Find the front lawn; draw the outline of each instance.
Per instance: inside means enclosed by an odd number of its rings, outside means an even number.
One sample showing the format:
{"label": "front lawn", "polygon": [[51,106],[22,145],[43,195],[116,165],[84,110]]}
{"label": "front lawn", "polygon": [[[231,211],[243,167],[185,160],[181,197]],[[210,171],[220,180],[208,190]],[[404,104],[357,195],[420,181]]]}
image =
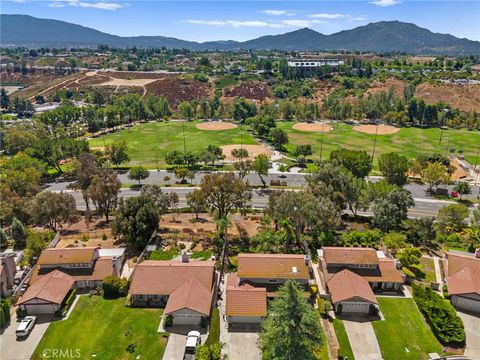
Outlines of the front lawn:
{"label": "front lawn", "polygon": [[339,356],[348,357],[349,360],[354,359],[353,351],[352,350],[345,327],[342,320],[338,319],[334,319],[333,322],[336,334],[340,349],[338,354]]}
{"label": "front lawn", "polygon": [[159,309],[142,309],[125,307],[126,298],[107,300],[99,296],[86,296],[81,296],[69,318],[65,320],[56,321],[51,324],[33,354],[32,359],[43,359],[42,354],[48,354],[51,349],[57,349],[81,355],[78,358],[89,359],[96,353],[96,359],[136,359],[139,354],[142,359],[161,359],[163,355],[168,338],[168,334],[161,334],[157,333],[161,315],[163,310]]}
{"label": "front lawn", "polygon": [[382,355],[385,360],[410,359],[415,360],[428,358],[428,353],[435,352],[441,354],[442,347],[433,334],[428,326],[423,319],[413,299],[389,298],[377,297],[381,311],[385,318],[384,322],[380,320],[372,322],[381,351]]}
{"label": "front lawn", "polygon": [[417,275],[417,279],[421,281],[426,283],[435,282],[436,280],[434,261],[434,260],[430,258],[423,257],[421,258],[420,259],[420,263],[416,265],[413,265],[411,270]]}

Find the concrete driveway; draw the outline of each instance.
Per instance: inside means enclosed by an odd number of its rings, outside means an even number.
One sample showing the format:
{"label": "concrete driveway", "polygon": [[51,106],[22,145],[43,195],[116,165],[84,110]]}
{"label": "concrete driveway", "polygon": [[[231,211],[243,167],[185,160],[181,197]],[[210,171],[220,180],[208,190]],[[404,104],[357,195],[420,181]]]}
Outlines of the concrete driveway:
{"label": "concrete driveway", "polygon": [[203,345],[207,338],[208,334],[205,328],[202,328],[194,326],[174,326],[166,329],[170,334],[164,354],[163,359],[166,360],[182,360],[184,357],[186,339],[186,335],[191,331],[195,330],[201,332],[201,342]]}
{"label": "concrete driveway", "polygon": [[257,345],[258,335],[258,327],[252,327],[228,329],[222,326],[220,340],[225,344],[224,353],[228,355],[228,360],[261,360],[261,352]]}
{"label": "concrete driveway", "polygon": [[381,360],[382,358],[381,351],[372,325],[367,315],[357,314],[350,315],[342,315],[342,319],[351,345],[354,356],[356,360]]}
{"label": "concrete driveway", "polygon": [[480,359],[480,316],[476,316],[457,311],[458,316],[462,319],[464,324],[466,335],[466,346],[464,355],[465,355],[473,359]]}
{"label": "concrete driveway", "polygon": [[39,316],[36,324],[28,337],[17,340],[16,337],[15,332],[19,324],[16,319],[16,315],[13,315],[9,325],[3,331],[0,336],[0,358],[3,360],[29,360],[48,327],[53,317],[54,316]]}

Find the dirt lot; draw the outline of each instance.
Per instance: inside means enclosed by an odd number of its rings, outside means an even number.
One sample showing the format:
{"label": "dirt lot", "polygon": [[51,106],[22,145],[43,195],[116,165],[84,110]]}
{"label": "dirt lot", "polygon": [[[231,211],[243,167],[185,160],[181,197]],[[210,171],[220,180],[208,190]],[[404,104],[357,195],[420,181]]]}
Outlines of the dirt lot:
{"label": "dirt lot", "polygon": [[197,124],[196,127],[201,130],[213,131],[234,129],[238,126],[234,124],[229,122],[217,121],[213,121],[211,122],[205,122]]}
{"label": "dirt lot", "polygon": [[144,86],[157,80],[153,79],[127,79],[109,78],[111,79],[106,82],[104,82],[96,85],[100,86]]}
{"label": "dirt lot", "polygon": [[226,157],[225,159],[228,161],[233,161],[235,160],[230,152],[234,149],[238,149],[242,147],[248,151],[249,155],[248,159],[253,160],[257,155],[261,154],[265,154],[269,156],[273,155],[272,154],[272,151],[264,145],[245,145],[238,144],[234,145],[227,145],[221,146],[222,150]]}
{"label": "dirt lot", "polygon": [[[379,125],[378,128],[378,134],[381,135],[388,135],[393,134],[399,131],[401,129],[392,126],[384,125]],[[358,125],[353,128],[353,130],[366,133],[369,134],[375,134],[377,130],[377,126],[375,125]]]}
{"label": "dirt lot", "polygon": [[456,108],[465,111],[475,111],[480,112],[480,85],[465,85],[443,84],[438,84],[422,83],[416,87],[415,96],[423,99],[427,104],[434,104],[441,101],[449,104]]}
{"label": "dirt lot", "polygon": [[332,126],[328,124],[322,124],[317,122],[315,123],[306,123],[300,122],[293,125],[293,129],[300,130],[298,131],[315,132],[327,132],[332,130]]}
{"label": "dirt lot", "polygon": [[262,101],[270,97],[270,92],[267,84],[256,81],[251,81],[249,82],[245,82],[238,85],[230,89],[226,89],[224,92],[224,97],[243,97],[250,100],[257,100]]}
{"label": "dirt lot", "polygon": [[371,86],[365,93],[365,95],[374,94],[383,91],[387,92],[392,86],[394,90],[394,91],[397,96],[403,97],[405,86],[406,88],[406,84],[404,81],[396,79],[397,78],[387,78],[384,83],[378,80],[374,80]]}
{"label": "dirt lot", "polygon": [[[56,247],[58,248],[92,246],[100,246],[104,248],[109,248],[116,247],[119,245],[112,236],[112,232],[110,227],[105,225],[103,217],[93,220],[89,225],[83,219],[78,223],[68,226],[63,226],[61,239]],[[105,241],[101,237],[106,238]]]}

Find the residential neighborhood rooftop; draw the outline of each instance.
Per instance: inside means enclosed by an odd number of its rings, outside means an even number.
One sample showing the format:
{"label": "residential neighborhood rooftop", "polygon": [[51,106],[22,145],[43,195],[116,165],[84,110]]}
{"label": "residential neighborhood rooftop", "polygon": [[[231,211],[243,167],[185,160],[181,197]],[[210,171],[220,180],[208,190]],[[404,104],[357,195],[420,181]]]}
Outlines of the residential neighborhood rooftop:
{"label": "residential neighborhood rooftop", "polygon": [[471,294],[475,293],[480,295],[480,258],[475,257],[467,254],[458,254],[449,252],[447,255],[448,262],[447,267],[447,277],[448,291],[450,295]]}
{"label": "residential neighborhood rooftop", "polygon": [[353,272],[346,269],[337,273],[331,277],[327,284],[329,290],[334,304],[340,302],[355,298],[360,298],[372,303],[377,304],[377,301],[373,292],[367,280]]}
{"label": "residential neighborhood rooftop", "polygon": [[243,253],[238,255],[238,278],[246,278],[297,279],[309,279],[309,272],[304,255],[288,254],[245,254]]}
{"label": "residential neighborhood rooftop", "polygon": [[58,270],[54,270],[37,281],[30,286],[17,302],[17,305],[19,305],[36,298],[52,303],[61,304],[67,293],[72,287],[74,283],[73,277]]}
{"label": "residential neighborhood rooftop", "polygon": [[41,254],[38,260],[37,264],[42,265],[59,264],[88,263],[93,261],[95,252],[98,248],[96,247],[83,247],[81,248],[52,248],[44,249]]}

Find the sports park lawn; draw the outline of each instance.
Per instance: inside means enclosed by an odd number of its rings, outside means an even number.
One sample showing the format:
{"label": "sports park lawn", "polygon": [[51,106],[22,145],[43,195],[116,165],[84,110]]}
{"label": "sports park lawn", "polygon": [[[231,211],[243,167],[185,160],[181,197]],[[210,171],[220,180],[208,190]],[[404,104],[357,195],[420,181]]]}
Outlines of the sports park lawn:
{"label": "sports park lawn", "polygon": [[185,142],[187,151],[201,151],[209,145],[214,145],[219,146],[237,144],[256,144],[254,138],[242,127],[227,130],[213,131],[200,130],[195,127],[198,122],[172,122],[151,122],[138,125],[112,133],[100,136],[89,141],[91,147],[103,148],[108,145],[114,142],[123,141],[127,142],[127,151],[131,161],[124,166],[143,165],[150,169],[155,169],[157,158],[159,167],[163,168],[167,167],[165,160],[165,155],[169,152],[174,150],[183,151],[184,147],[183,136],[183,126],[185,131]]}
{"label": "sports park lawn", "polygon": [[[377,140],[375,158],[375,164],[380,154],[394,152],[413,158],[422,153],[430,154],[434,152],[445,153],[448,142],[450,141],[449,149],[462,149],[466,158],[470,163],[474,164],[480,147],[480,131],[457,130],[451,129],[443,131],[442,143],[439,147],[439,141],[441,130],[437,128],[419,129],[421,128],[402,128],[397,133],[390,135],[377,135]],[[354,150],[364,150],[371,155],[375,135],[354,131],[352,126],[345,124],[338,124],[333,123],[333,130],[323,134],[323,158],[328,157],[331,151],[339,147],[348,148]],[[314,156],[318,158],[320,153],[322,133],[299,131],[292,128],[295,122],[279,122],[277,126],[288,132],[289,138],[289,144],[285,147],[290,153],[298,144],[312,144]]]}
{"label": "sports park lawn", "polygon": [[436,352],[441,355],[442,347],[435,337],[419,312],[413,299],[377,297],[378,302],[385,319],[372,322],[373,327],[384,359],[389,360],[410,359],[415,360],[428,358],[428,353]]}
{"label": "sports park lawn", "polygon": [[[56,321],[51,324],[36,349],[32,357],[33,360],[42,359],[42,355],[45,349],[57,349],[68,350],[73,349],[73,357],[78,349],[81,359],[92,359],[92,354],[96,354],[95,358],[104,360],[115,359],[135,359],[139,354],[144,359],[161,359],[165,349],[169,334],[158,334],[157,330],[162,312],[162,309],[146,309],[125,307],[126,298],[107,300],[99,296],[81,296],[69,318],[65,320]],[[133,352],[128,352],[127,348],[131,343]]]}

